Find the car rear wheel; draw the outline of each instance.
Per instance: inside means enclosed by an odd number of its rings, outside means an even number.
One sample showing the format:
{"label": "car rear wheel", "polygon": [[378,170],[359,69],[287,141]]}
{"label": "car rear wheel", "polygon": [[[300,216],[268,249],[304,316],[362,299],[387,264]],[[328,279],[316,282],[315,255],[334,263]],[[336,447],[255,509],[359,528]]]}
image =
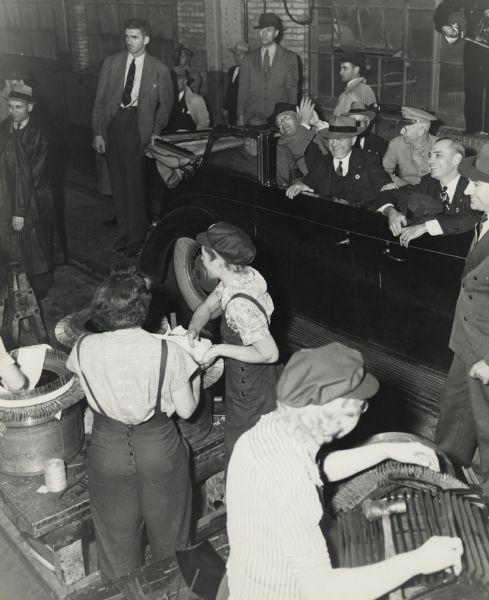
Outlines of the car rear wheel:
{"label": "car rear wheel", "polygon": [[215,288],[218,282],[216,278],[209,277],[203,264],[202,259],[201,247],[194,239],[183,237],[176,240],[173,257],[175,276],[179,290],[188,307],[193,311],[200,305]]}

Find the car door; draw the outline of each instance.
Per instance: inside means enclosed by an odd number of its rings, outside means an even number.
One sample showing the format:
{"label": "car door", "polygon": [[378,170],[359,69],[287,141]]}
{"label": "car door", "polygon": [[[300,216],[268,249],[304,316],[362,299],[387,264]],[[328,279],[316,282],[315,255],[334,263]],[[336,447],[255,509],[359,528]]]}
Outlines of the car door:
{"label": "car door", "polygon": [[410,361],[443,371],[448,369],[450,358],[448,344],[453,316],[460,286],[460,277],[473,233],[449,236],[424,236],[415,240],[406,248],[400,246],[398,238],[391,235],[384,216],[361,209],[357,214],[356,232],[352,239],[356,265],[356,285],[360,309],[361,328],[366,339],[376,342],[404,356]]}
{"label": "car door", "polygon": [[290,200],[280,188],[262,188],[257,193],[254,218],[256,239],[259,246],[259,262],[263,271],[267,273],[268,282],[277,311],[281,318],[307,319],[335,330],[356,334],[358,323],[354,289],[354,267],[350,239],[353,222],[353,208],[347,204],[310,194],[302,194]]}

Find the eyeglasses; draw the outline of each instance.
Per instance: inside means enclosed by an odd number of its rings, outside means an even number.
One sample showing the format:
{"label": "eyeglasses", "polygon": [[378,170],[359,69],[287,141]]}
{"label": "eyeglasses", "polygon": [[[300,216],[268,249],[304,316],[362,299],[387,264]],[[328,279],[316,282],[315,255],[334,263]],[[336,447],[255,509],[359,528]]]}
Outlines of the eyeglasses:
{"label": "eyeglasses", "polygon": [[282,122],[286,120],[291,119],[295,116],[291,114],[284,114],[276,117],[275,122],[277,126],[281,124]]}

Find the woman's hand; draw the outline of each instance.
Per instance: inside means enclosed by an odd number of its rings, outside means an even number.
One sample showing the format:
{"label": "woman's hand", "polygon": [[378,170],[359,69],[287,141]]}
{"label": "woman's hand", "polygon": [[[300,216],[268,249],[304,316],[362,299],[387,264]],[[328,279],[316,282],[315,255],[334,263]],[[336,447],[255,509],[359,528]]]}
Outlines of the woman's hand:
{"label": "woman's hand", "polygon": [[453,567],[454,574],[458,576],[461,572],[462,568],[461,559],[463,552],[463,547],[461,539],[457,537],[434,536],[429,539],[420,547],[412,552],[416,562],[416,574],[429,574],[434,573],[443,569],[448,570]]}
{"label": "woman's hand", "polygon": [[190,327],[187,331],[187,335],[189,343],[190,348],[194,348],[195,344],[195,340],[199,341],[199,336],[196,330]]}
{"label": "woman's hand", "polygon": [[435,471],[439,471],[439,462],[434,450],[418,442],[401,442],[399,443],[393,443],[389,453],[390,458],[399,462],[409,464],[413,464],[429,468]]}
{"label": "woman's hand", "polygon": [[219,348],[220,348],[220,344],[212,345],[207,352],[202,356],[199,362],[200,366],[205,370],[212,364],[214,363],[217,358],[221,356]]}

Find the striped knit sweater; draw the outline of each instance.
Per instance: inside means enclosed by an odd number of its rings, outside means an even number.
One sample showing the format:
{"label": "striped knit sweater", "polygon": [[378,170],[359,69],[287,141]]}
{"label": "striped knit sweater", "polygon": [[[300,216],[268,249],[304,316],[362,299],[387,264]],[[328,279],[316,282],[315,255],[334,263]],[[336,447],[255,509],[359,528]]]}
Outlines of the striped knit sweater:
{"label": "striped knit sweater", "polygon": [[241,437],[236,444],[229,466],[226,493],[230,554],[227,567],[231,600],[306,600],[302,581],[317,579],[315,600],[326,597],[326,575],[331,565],[325,541],[319,526],[323,512],[318,489],[321,485],[317,466],[304,446],[290,436],[277,419],[277,413],[273,412],[261,418],[257,425]]}

